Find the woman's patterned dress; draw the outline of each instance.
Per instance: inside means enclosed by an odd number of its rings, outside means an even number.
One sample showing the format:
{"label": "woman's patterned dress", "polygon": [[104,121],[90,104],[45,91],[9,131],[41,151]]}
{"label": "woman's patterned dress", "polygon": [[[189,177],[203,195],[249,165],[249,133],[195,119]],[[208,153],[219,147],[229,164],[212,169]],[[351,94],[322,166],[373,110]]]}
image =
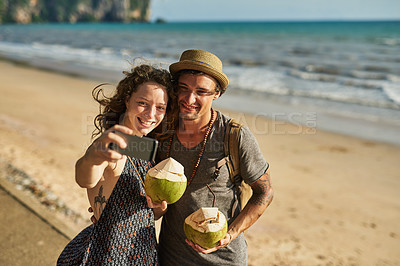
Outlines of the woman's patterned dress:
{"label": "woman's patterned dress", "polygon": [[[115,186],[99,219],[95,225],[90,225],[77,235],[65,248],[58,259],[57,265],[158,265],[155,229],[154,224],[154,216],[152,211],[148,206],[146,201],[144,187],[136,171],[128,159],[121,175]],[[132,158],[132,161],[135,165],[140,175],[144,179],[148,169],[152,167],[151,163],[138,159]]]}

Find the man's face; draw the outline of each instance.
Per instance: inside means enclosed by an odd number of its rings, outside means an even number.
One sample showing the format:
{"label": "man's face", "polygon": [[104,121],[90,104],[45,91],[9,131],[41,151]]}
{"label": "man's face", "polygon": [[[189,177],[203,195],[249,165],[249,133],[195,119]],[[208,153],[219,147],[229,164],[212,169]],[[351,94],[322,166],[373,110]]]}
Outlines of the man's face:
{"label": "man's face", "polygon": [[221,92],[216,92],[216,83],[215,79],[208,75],[204,74],[199,75],[187,73],[180,76],[178,82],[178,101],[180,112],[180,117],[185,120],[196,120],[205,114],[207,114],[211,109],[213,100],[218,98]]}

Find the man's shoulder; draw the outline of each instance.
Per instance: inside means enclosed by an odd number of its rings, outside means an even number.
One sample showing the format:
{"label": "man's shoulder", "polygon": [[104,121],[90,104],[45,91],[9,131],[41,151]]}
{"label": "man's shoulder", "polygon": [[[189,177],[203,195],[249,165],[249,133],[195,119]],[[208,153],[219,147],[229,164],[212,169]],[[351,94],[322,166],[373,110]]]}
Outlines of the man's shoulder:
{"label": "man's shoulder", "polygon": [[221,112],[222,111],[217,111],[219,117],[222,125],[225,126],[228,124],[231,119],[231,117]]}
{"label": "man's shoulder", "polygon": [[217,111],[220,118],[220,121],[221,127],[226,128],[231,120],[233,120],[236,124],[240,126],[240,133],[241,137],[247,137],[248,135],[252,136],[253,135],[247,125],[242,123],[236,119],[230,117],[230,116],[223,113],[219,111]]}

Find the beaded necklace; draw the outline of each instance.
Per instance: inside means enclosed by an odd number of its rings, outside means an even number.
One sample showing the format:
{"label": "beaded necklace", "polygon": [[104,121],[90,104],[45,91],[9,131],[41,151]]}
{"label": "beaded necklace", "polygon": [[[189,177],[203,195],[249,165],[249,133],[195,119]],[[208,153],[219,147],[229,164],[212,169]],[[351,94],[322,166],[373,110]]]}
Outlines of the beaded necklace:
{"label": "beaded necklace", "polygon": [[[187,185],[191,185],[190,184],[196,173],[197,169],[199,165],[205,149],[205,147],[209,133],[210,133],[215,119],[214,115],[214,111],[215,110],[211,109],[211,118],[208,124],[208,127],[203,140],[202,142],[202,146],[198,156],[198,158],[191,175],[187,182]],[[171,149],[173,137],[175,135],[171,135],[170,139],[169,140],[168,150],[166,156],[167,158],[170,157],[171,153]]]}

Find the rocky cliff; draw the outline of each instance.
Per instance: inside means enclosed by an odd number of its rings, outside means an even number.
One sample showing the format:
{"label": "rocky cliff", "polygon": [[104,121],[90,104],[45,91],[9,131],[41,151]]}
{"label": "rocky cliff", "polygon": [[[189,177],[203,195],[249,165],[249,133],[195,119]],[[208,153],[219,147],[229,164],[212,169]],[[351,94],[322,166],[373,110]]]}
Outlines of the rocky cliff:
{"label": "rocky cliff", "polygon": [[95,22],[99,21],[120,22],[130,22],[134,21],[147,22],[150,18],[150,0],[0,0],[0,23],[18,23],[53,22],[67,22],[71,23],[80,22]]}

